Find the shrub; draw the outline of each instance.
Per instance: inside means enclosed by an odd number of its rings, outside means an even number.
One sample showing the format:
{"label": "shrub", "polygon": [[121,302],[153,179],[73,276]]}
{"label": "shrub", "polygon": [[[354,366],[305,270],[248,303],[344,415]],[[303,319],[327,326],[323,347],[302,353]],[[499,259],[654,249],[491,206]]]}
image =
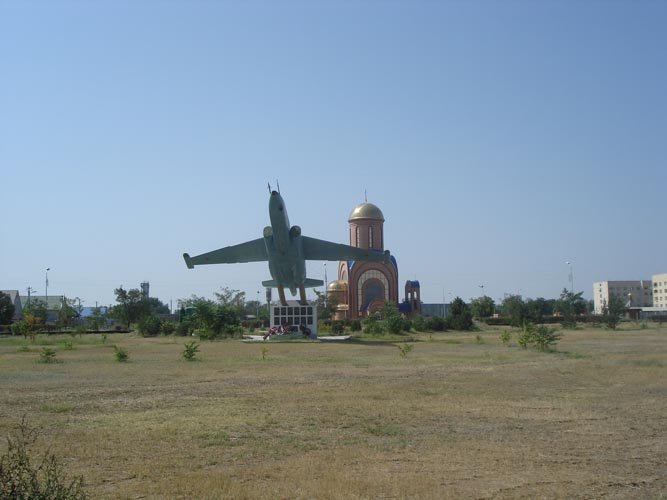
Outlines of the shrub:
{"label": "shrub", "polygon": [[199,345],[195,341],[184,344],[184,350],[182,353],[182,357],[187,361],[195,361],[196,359],[197,353],[199,349]]}
{"label": "shrub", "polygon": [[475,338],[475,342],[478,344],[483,344],[484,342],[482,338],[478,333]]}
{"label": "shrub", "polygon": [[183,321],[185,322],[178,323],[175,331],[176,335],[181,336],[187,336],[191,335],[192,331],[191,323]]}
{"label": "shrub", "polygon": [[449,328],[456,330],[464,330],[462,331],[472,330],[473,326],[472,314],[468,305],[463,300],[458,297],[456,297],[453,301],[447,313],[446,321]]}
{"label": "shrub", "polygon": [[138,327],[140,334],[145,337],[148,336],[155,336],[159,334],[161,330],[162,323],[158,317],[154,316],[146,316],[139,322]]}
{"label": "shrub", "polygon": [[336,334],[340,334],[344,333],[344,325],[343,321],[338,320],[334,320],[331,324],[331,329],[332,333]]}
{"label": "shrub", "polygon": [[87,498],[83,485],[83,478],[78,476],[70,480],[66,475],[63,467],[55,455],[47,453],[40,457],[34,457],[30,448],[38,438],[36,430],[27,428],[24,417],[19,427],[18,435],[7,437],[7,450],[0,458],[0,498],[7,499],[42,499],[65,500],[82,500]]}
{"label": "shrub", "polygon": [[397,346],[399,350],[399,354],[402,358],[406,358],[408,353],[413,349],[413,345],[405,343],[401,345],[397,345]]}
{"label": "shrub", "polygon": [[161,325],[161,334],[164,335],[171,335],[175,332],[176,328],[176,327],[173,322],[169,321],[163,321]]}
{"label": "shrub", "polygon": [[355,319],[350,322],[350,327],[351,331],[356,332],[357,332],[361,331],[362,327],[361,325],[361,321],[357,319]]}
{"label": "shrub", "polygon": [[511,332],[508,330],[503,330],[505,331],[501,332],[500,337],[501,340],[504,345],[509,345],[509,343],[511,339]]}
{"label": "shrub", "polygon": [[532,339],[536,347],[540,350],[544,351],[550,348],[557,343],[561,336],[555,328],[551,328],[545,325],[540,325],[535,327],[533,332]]}
{"label": "shrub", "polygon": [[376,315],[370,315],[362,320],[362,329],[363,333],[374,335],[378,335],[382,334],[383,329],[381,324],[378,319]]}
{"label": "shrub", "polygon": [[73,341],[68,339],[63,342],[63,349],[66,350],[73,350],[74,348]]}
{"label": "shrub", "polygon": [[532,343],[533,341],[534,324],[529,322],[524,322],[521,330],[517,336],[517,342],[523,349],[527,349],[528,345]]}
{"label": "shrub", "polygon": [[40,360],[38,360],[42,363],[57,363],[56,356],[56,352],[53,348],[44,347],[40,353]]}
{"label": "shrub", "polygon": [[114,345],[115,357],[118,362],[125,362],[127,361],[129,356],[127,350]]}
{"label": "shrub", "polygon": [[420,315],[416,315],[412,320],[412,326],[416,331],[423,332],[427,330],[427,323],[424,317]]}
{"label": "shrub", "polygon": [[435,316],[427,319],[426,322],[426,329],[438,332],[442,332],[446,331],[447,327],[446,321],[443,317]]}

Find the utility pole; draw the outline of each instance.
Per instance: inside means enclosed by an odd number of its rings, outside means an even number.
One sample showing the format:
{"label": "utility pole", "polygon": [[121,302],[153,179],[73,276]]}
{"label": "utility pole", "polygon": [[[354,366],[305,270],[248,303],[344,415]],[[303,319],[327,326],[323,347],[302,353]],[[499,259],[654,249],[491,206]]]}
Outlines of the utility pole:
{"label": "utility pole", "polygon": [[327,307],[327,291],[328,287],[327,276],[327,272],[326,261],[324,264],[324,302],[325,310]]}
{"label": "utility pole", "polygon": [[31,293],[35,291],[31,286],[27,287],[28,297],[28,306],[30,303],[31,297]]}
{"label": "utility pole", "polygon": [[571,294],[573,294],[574,284],[573,270],[573,266],[571,262],[567,260],[566,264],[570,266],[569,279],[571,286]]}
{"label": "utility pole", "polygon": [[50,269],[51,268],[46,268],[45,277],[45,297],[46,303],[47,317],[48,319],[48,272]]}

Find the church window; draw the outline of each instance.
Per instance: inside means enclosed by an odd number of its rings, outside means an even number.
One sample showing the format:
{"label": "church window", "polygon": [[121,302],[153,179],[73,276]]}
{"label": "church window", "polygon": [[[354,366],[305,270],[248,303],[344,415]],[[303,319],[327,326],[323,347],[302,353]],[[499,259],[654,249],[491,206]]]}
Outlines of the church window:
{"label": "church window", "polygon": [[373,248],[373,228],[371,225],[368,229],[369,243],[369,248]]}
{"label": "church window", "polygon": [[372,269],[364,272],[360,277],[358,281],[357,292],[359,310],[363,310],[369,305],[372,300],[380,300],[389,301],[389,283],[385,274],[381,271]]}
{"label": "church window", "polygon": [[360,247],[360,229],[357,225],[356,230],[356,247]]}

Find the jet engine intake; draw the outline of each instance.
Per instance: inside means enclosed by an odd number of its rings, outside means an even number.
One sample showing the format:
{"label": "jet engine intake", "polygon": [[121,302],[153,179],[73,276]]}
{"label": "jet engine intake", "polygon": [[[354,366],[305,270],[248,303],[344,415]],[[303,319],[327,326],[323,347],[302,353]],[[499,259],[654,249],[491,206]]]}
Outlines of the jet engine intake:
{"label": "jet engine intake", "polygon": [[266,226],[263,231],[263,234],[264,238],[268,238],[272,237],[273,233],[272,228],[271,226]]}
{"label": "jet engine intake", "polygon": [[300,236],[301,234],[301,229],[299,226],[295,225],[290,229],[289,235],[290,233],[290,238],[294,238]]}

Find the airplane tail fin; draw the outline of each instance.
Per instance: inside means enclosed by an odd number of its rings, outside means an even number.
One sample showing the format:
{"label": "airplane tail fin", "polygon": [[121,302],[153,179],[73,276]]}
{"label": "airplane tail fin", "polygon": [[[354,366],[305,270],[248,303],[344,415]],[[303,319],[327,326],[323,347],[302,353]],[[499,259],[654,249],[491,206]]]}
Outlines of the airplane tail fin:
{"label": "airplane tail fin", "polygon": [[322,280],[312,279],[306,278],[304,282],[304,287],[319,287],[324,285],[324,283]]}

